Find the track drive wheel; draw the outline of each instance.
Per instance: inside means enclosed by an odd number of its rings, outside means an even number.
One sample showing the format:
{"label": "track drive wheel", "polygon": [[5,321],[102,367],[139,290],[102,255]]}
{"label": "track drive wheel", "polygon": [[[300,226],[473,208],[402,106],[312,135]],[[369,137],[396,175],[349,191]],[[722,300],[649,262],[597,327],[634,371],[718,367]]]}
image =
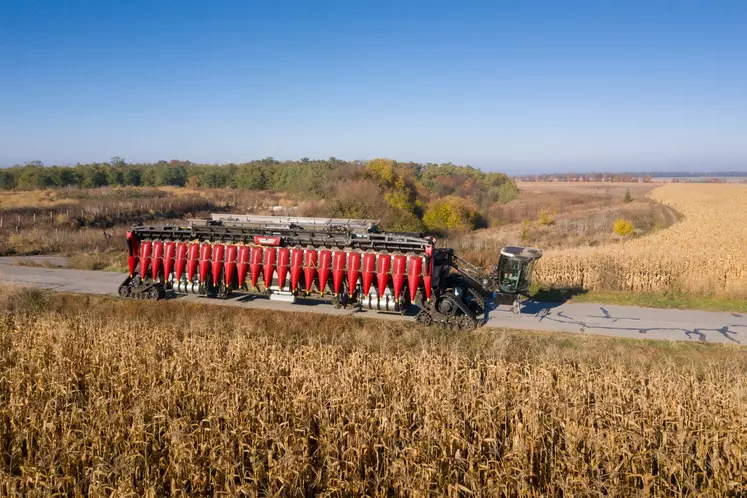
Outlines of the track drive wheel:
{"label": "track drive wheel", "polygon": [[417,323],[418,323],[422,325],[428,326],[432,325],[433,322],[430,313],[424,310],[421,310],[416,316],[415,318]]}
{"label": "track drive wheel", "polygon": [[477,328],[477,322],[471,318],[465,315],[458,318],[458,329],[465,331],[469,331]]}

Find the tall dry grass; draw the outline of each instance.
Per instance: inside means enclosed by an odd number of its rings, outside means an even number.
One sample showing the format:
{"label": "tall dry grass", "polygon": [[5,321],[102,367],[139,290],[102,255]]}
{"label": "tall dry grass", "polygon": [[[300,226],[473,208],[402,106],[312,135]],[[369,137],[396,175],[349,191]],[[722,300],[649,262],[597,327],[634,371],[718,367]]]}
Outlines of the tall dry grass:
{"label": "tall dry grass", "polygon": [[536,269],[538,281],[564,287],[578,287],[593,290],[618,290],[660,293],[672,291],[701,295],[724,297],[747,297],[747,185],[672,184],[657,188],[650,193],[651,198],[674,208],[685,218],[671,227],[653,234],[616,245],[570,249],[547,252]]}
{"label": "tall dry grass", "polygon": [[0,307],[6,312],[0,323],[0,495],[241,496],[456,496],[743,495],[747,490],[747,416],[745,395],[747,360],[740,348],[682,344],[657,344],[488,330],[454,336],[408,324],[333,317],[206,307],[175,302],[130,302],[98,297],[53,295],[3,288]]}
{"label": "tall dry grass", "polygon": [[0,256],[11,255],[63,254],[71,257],[72,266],[85,269],[126,269],[126,255],[123,244],[125,233],[134,223],[166,223],[170,221],[178,222],[190,218],[205,218],[212,212],[253,212],[271,214],[273,206],[285,207],[292,203],[287,194],[221,189],[129,188],[71,189],[67,188],[27,192],[10,192],[0,204]]}

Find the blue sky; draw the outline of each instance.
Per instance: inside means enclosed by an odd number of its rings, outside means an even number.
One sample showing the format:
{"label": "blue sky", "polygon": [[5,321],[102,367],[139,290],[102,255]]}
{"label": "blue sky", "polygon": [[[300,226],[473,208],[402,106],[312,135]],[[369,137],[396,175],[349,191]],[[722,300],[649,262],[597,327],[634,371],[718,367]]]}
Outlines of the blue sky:
{"label": "blue sky", "polygon": [[201,162],[242,161],[269,156],[284,160],[308,157],[363,159],[383,156],[403,160],[467,163],[486,169],[512,172],[572,170],[747,170],[747,1],[530,1],[453,2],[321,1],[213,1],[3,0],[0,4],[0,166],[38,159],[48,164],[102,161],[118,154],[131,162],[178,158]]}

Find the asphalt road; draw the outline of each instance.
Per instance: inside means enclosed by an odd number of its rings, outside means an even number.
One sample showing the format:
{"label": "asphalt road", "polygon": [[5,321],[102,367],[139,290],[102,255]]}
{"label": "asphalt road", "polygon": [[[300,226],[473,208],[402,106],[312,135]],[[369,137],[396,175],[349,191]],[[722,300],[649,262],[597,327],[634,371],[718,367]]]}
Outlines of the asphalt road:
{"label": "asphalt road", "polygon": [[[518,315],[512,313],[509,306],[500,306],[489,312],[486,325],[492,327],[577,333],[643,339],[677,340],[740,344],[747,344],[747,314],[682,310],[669,310],[583,303],[544,303],[530,301],[523,306],[522,313]],[[0,281],[51,289],[64,292],[116,295],[118,287],[125,277],[119,273],[17,266],[13,258],[0,258]],[[369,311],[336,310],[329,304],[313,301],[291,304],[271,301],[267,298],[238,295],[227,300],[210,299],[191,295],[177,298],[186,301],[204,302],[219,305],[332,314],[413,321],[413,317]]]}

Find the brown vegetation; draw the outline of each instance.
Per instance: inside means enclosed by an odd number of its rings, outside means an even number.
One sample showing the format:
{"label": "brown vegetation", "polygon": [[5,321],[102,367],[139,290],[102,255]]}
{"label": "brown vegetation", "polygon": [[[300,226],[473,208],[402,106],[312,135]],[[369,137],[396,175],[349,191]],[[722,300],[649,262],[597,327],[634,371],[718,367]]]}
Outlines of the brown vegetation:
{"label": "brown vegetation", "polygon": [[0,255],[13,255],[60,254],[70,256],[73,268],[118,270],[126,268],[126,256],[122,244],[126,230],[135,223],[181,221],[186,218],[207,217],[212,212],[235,210],[249,212],[287,214],[294,212],[287,195],[222,189],[136,188],[102,188],[98,189],[65,189],[6,193],[0,208]]}
{"label": "brown vegetation", "polygon": [[652,199],[667,205],[683,215],[682,221],[665,230],[619,244],[600,247],[587,247],[548,252],[537,268],[537,276],[542,282],[565,287],[579,287],[592,290],[618,290],[655,293],[677,292],[705,296],[743,298],[747,297],[747,260],[744,255],[747,244],[747,226],[744,221],[747,210],[747,186],[734,184],[669,184],[651,191]]}
{"label": "brown vegetation", "polygon": [[[646,196],[653,186],[642,184],[625,185],[603,184],[538,184],[522,183],[518,198],[502,205],[495,205],[486,212],[491,228],[449,237],[445,243],[455,248],[469,260],[482,265],[495,264],[500,247],[513,244],[532,245],[549,250],[588,246],[598,246],[620,242],[620,237],[615,234],[614,223],[619,219],[629,220],[635,229],[634,233],[639,236],[667,227],[676,221],[676,213],[670,208]],[[631,190],[631,200],[626,202],[626,193]]]}
{"label": "brown vegetation", "polygon": [[740,347],[655,343],[491,330],[455,335],[406,324],[317,315],[312,322],[304,314],[218,308],[177,302],[151,303],[99,297],[55,295],[1,288],[0,297],[0,431],[0,494],[5,496],[90,495],[206,495],[451,496],[740,495],[747,491],[747,412],[744,398],[747,361]]}

